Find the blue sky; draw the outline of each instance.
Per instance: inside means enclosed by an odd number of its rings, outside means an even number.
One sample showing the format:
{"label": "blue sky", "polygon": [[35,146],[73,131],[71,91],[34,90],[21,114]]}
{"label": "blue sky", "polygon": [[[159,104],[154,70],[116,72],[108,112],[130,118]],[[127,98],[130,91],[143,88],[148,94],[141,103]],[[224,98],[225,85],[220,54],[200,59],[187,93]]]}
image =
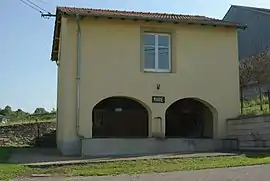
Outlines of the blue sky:
{"label": "blue sky", "polygon": [[[1,65],[0,74],[1,78],[0,89],[0,109],[9,104],[14,110],[20,108],[24,110],[32,112],[37,107],[44,107],[49,110],[56,106],[56,92],[57,88],[56,65],[50,61],[50,55],[54,22],[54,18],[48,20],[41,18],[39,13],[30,8],[18,0],[0,0],[1,23],[0,32],[0,45]],[[160,0],[72,0],[31,0],[54,14],[56,6],[70,6],[83,7],[100,8],[124,10],[144,11],[165,12],[188,14],[195,14],[208,16],[218,18],[222,18],[229,8],[231,4],[243,5],[270,8],[270,0],[264,0],[189,0],[187,1],[175,0]]]}

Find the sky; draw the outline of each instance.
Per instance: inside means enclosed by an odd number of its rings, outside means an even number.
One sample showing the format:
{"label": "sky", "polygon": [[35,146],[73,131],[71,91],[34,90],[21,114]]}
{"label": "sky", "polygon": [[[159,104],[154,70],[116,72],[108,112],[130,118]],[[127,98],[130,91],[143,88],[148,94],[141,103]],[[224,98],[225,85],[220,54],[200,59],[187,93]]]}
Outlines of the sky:
{"label": "sky", "polygon": [[[54,22],[54,18],[48,19],[41,18],[40,14],[23,3],[19,0],[0,0],[0,12],[1,16],[0,35],[0,75],[1,79],[0,84],[0,108],[4,108],[7,105],[11,106],[13,110],[22,109],[29,112],[33,112],[36,107],[45,107],[49,112],[52,108],[56,108],[57,74],[57,65],[50,60],[50,56],[52,44]],[[238,5],[254,6],[264,8],[270,8],[270,0],[190,0],[186,1],[182,0],[114,0],[30,0],[44,9],[54,14],[57,6],[70,6],[108,9],[127,10],[139,11],[162,12],[197,15],[202,15],[222,19],[229,8],[231,4]]]}

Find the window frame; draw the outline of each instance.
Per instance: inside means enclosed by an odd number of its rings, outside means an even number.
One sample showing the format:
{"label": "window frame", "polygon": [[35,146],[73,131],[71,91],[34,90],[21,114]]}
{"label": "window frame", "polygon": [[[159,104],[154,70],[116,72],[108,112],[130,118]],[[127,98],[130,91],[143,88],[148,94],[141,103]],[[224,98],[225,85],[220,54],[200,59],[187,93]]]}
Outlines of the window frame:
{"label": "window frame", "polygon": [[[171,41],[172,35],[169,33],[163,33],[147,32],[143,32],[143,38],[145,34],[146,35],[154,35],[155,39],[155,45],[145,45],[144,41],[144,37],[143,40],[143,49],[142,47],[143,53],[143,68],[144,72],[152,72],[165,73],[169,73],[173,70],[171,68],[172,60],[171,51],[172,53],[171,45]],[[145,47],[150,47],[154,48],[155,58],[155,67],[156,68],[152,69],[145,68]],[[162,69],[158,68],[159,63],[158,54],[159,56],[159,51],[158,49],[163,47],[164,48],[168,48],[168,60],[169,65],[168,69]],[[162,46],[158,45],[158,37],[161,36],[167,36],[168,38],[168,46]]]}

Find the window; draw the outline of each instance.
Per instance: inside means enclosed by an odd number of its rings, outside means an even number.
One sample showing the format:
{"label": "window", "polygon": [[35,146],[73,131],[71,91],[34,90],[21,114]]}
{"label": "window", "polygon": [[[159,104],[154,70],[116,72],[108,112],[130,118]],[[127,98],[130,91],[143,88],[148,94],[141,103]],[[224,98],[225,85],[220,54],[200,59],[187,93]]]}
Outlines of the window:
{"label": "window", "polygon": [[143,39],[144,43],[144,71],[155,72],[170,72],[171,70],[171,45],[170,40],[171,42],[171,36],[168,34],[160,34],[148,33],[144,33]]}

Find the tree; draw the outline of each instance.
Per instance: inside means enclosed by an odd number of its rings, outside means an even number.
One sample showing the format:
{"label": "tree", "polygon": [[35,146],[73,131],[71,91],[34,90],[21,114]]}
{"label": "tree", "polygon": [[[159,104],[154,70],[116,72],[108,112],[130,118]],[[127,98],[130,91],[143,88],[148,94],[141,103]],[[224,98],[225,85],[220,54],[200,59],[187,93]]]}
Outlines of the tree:
{"label": "tree", "polygon": [[36,111],[35,109],[34,114],[44,114],[49,113],[44,109],[46,108],[36,108]]}
{"label": "tree", "polygon": [[270,62],[269,53],[268,51],[264,51],[256,56],[254,56],[252,60],[253,62],[253,79],[259,84],[265,83],[269,81],[269,74]]}
{"label": "tree", "polygon": [[19,109],[15,112],[17,116],[21,117],[22,116],[26,116],[27,114],[27,112],[25,112],[21,109]]}
{"label": "tree", "polygon": [[[250,84],[257,84],[260,91],[260,101],[262,98],[261,88],[262,84],[269,83],[270,79],[270,52],[267,50],[252,56],[251,56],[246,59],[240,61],[239,70],[240,81],[241,99],[241,111],[243,107],[243,100],[242,89]],[[261,103],[261,110],[263,109],[262,106],[262,100]]]}
{"label": "tree", "polygon": [[51,113],[56,113],[56,109],[54,108],[52,108]]}
{"label": "tree", "polygon": [[4,116],[8,116],[12,115],[13,112],[11,107],[7,105],[2,111],[1,109],[1,114],[6,115]]}
{"label": "tree", "polygon": [[241,87],[244,87],[250,84],[255,84],[253,83],[259,84],[268,83],[270,79],[270,53],[269,51],[264,51],[241,61],[239,66],[240,82]]}
{"label": "tree", "polygon": [[253,76],[252,78],[253,71],[252,73],[253,68],[251,59],[244,59],[246,60],[242,60],[239,65],[239,72],[240,82],[240,86],[243,87],[247,86],[251,81],[252,83],[252,80]]}

